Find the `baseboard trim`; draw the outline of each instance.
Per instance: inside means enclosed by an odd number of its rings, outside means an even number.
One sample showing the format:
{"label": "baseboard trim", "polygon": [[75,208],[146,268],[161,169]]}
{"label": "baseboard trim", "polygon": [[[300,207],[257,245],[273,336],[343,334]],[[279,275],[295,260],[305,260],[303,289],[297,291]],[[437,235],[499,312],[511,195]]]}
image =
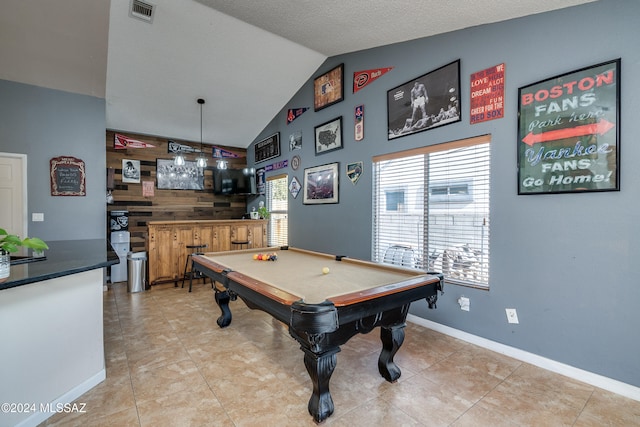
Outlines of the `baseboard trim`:
{"label": "baseboard trim", "polygon": [[519,360],[591,385],[635,400],[640,402],[640,388],[631,385],[626,383],[584,370],[525,351],[499,343],[416,316],[409,313],[407,320],[421,326],[487,349]]}
{"label": "baseboard trim", "polygon": [[[58,404],[62,405],[73,402],[85,393],[106,379],[106,369],[103,369],[82,383],[72,389],[57,399],[51,402],[50,403],[49,407],[56,408]],[[56,412],[37,412],[26,419],[17,424],[16,427],[34,427],[56,414]]]}

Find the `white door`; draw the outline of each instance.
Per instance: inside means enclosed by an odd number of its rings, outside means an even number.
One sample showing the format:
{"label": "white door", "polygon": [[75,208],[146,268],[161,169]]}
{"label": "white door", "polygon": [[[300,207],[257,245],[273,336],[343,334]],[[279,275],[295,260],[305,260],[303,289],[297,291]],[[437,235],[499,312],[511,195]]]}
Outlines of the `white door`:
{"label": "white door", "polygon": [[16,234],[23,238],[27,236],[26,205],[26,155],[5,153],[0,153],[0,228],[3,228],[11,234]]}

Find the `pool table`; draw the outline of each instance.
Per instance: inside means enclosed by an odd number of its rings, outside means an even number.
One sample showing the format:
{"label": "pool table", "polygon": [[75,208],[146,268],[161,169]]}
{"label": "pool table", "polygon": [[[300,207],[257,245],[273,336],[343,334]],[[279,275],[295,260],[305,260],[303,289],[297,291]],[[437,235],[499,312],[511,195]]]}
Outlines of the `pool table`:
{"label": "pool table", "polygon": [[[340,346],[359,333],[367,333],[379,325],[382,349],[378,362],[378,371],[389,382],[395,382],[402,373],[392,359],[403,342],[406,317],[411,302],[426,299],[430,308],[435,308],[438,291],[442,292],[444,279],[441,274],[425,272],[288,247],[209,253],[193,256],[193,268],[216,281],[215,299],[222,312],[216,323],[221,327],[229,326],[232,319],[229,302],[239,297],[251,308],[263,310],[287,325],[291,336],[298,341],[304,354],[304,363],[313,384],[313,391],[307,408],[318,424],[333,414],[334,406],[329,389],[329,382],[335,367]],[[277,255],[275,261],[261,261],[253,258],[258,253]]]}

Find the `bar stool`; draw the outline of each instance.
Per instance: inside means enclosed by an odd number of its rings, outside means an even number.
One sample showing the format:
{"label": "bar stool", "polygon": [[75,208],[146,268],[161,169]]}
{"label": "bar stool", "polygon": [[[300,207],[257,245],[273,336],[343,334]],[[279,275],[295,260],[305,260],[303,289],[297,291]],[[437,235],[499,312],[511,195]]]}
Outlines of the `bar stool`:
{"label": "bar stool", "polygon": [[248,249],[248,246],[250,242],[247,240],[240,240],[236,239],[231,241],[231,244],[234,245],[234,250],[235,248],[235,246],[240,246],[240,249],[243,249],[243,246],[246,245]]}
{"label": "bar stool", "polygon": [[[203,250],[209,246],[207,244],[203,244],[199,245],[186,245],[185,247],[191,251],[187,256],[184,269],[182,281],[182,288],[184,288],[184,283],[187,277],[188,277],[190,281],[189,286],[189,292],[193,291],[192,290],[192,284],[193,278],[200,279],[207,279],[201,272],[193,272],[193,264],[192,255],[202,255],[204,254]],[[188,272],[189,262],[191,259],[191,268]]]}

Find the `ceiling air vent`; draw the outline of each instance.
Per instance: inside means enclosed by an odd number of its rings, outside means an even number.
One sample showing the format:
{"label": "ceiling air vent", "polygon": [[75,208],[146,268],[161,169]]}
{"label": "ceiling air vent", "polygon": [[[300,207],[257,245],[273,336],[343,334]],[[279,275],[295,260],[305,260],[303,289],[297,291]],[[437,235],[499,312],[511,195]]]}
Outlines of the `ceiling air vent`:
{"label": "ceiling air vent", "polygon": [[137,0],[131,0],[130,16],[150,23],[153,21],[153,15],[154,5],[143,1]]}

